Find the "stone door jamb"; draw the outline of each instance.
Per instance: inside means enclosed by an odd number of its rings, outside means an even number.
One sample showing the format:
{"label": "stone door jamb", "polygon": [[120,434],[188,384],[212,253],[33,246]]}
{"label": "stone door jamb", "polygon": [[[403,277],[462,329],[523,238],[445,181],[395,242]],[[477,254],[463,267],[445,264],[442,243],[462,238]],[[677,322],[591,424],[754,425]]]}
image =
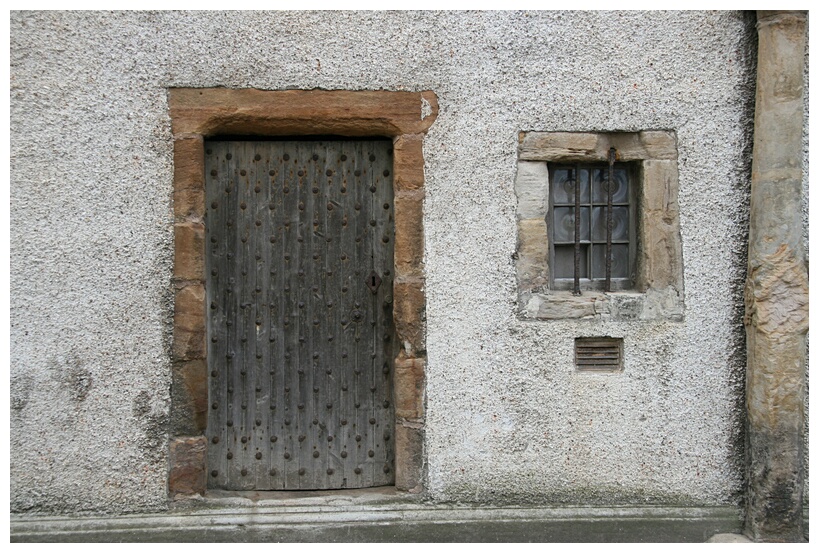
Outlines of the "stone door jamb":
{"label": "stone door jamb", "polygon": [[168,486],[170,495],[205,493],[208,399],[205,291],[204,194],[204,139],[219,135],[291,136],[336,135],[347,137],[381,136],[393,138],[395,242],[394,323],[401,346],[394,368],[396,489],[420,493],[423,474],[425,338],[425,306],[423,252],[423,222],[424,178],[423,137],[438,114],[437,98],[433,92],[292,90],[282,91],[214,88],[209,89],[171,88],[168,97],[174,144],[173,204],[174,208],[174,321],[172,359],[170,462]]}

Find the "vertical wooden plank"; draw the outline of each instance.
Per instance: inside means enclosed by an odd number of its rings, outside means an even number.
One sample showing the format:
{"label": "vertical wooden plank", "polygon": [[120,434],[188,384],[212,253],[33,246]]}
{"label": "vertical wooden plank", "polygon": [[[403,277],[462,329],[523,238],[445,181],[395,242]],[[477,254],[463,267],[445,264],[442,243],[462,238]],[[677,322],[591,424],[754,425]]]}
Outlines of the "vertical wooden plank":
{"label": "vertical wooden plank", "polygon": [[285,489],[284,467],[285,435],[283,422],[284,404],[284,377],[286,340],[284,332],[283,320],[287,313],[284,291],[285,274],[284,269],[284,219],[286,215],[283,188],[283,169],[281,163],[282,143],[269,143],[270,153],[270,169],[271,193],[268,207],[270,218],[269,237],[271,256],[271,264],[269,271],[272,278],[272,294],[275,299],[275,309],[271,311],[271,325],[274,341],[271,345],[274,361],[270,369],[271,395],[270,415],[271,419],[270,454],[271,489]]}
{"label": "vertical wooden plank", "polygon": [[229,373],[228,392],[229,413],[227,422],[230,436],[226,453],[229,489],[238,489],[241,454],[242,419],[241,414],[242,391],[240,373],[242,364],[241,345],[242,324],[241,315],[242,292],[240,271],[241,257],[242,219],[240,213],[240,191],[241,185],[239,181],[235,148],[231,148],[225,154],[227,161],[227,175],[229,183],[225,190],[230,203],[231,210],[228,215],[232,230],[230,251],[226,256],[226,267],[229,271],[228,284],[228,307],[229,313],[227,327],[229,350],[226,355],[227,369]]}
{"label": "vertical wooden plank", "polygon": [[265,462],[267,455],[267,440],[268,434],[266,422],[267,408],[266,381],[265,366],[266,362],[268,327],[266,323],[266,313],[268,305],[266,294],[267,272],[264,256],[265,252],[263,225],[265,210],[263,179],[267,163],[265,158],[266,150],[262,142],[252,142],[253,155],[250,165],[252,169],[253,224],[252,231],[253,242],[254,304],[254,337],[253,352],[255,357],[254,366],[253,391],[254,395],[252,419],[253,423],[253,489],[263,489],[267,485],[268,477]]}
{"label": "vertical wooden plank", "polygon": [[388,369],[393,357],[392,352],[394,341],[392,326],[391,307],[385,308],[385,299],[391,292],[394,244],[393,201],[391,144],[380,142],[372,148],[376,151],[376,161],[374,167],[374,179],[376,190],[372,195],[372,206],[373,216],[376,221],[376,231],[373,237],[373,270],[383,280],[372,300],[372,307],[377,329],[373,340],[375,357],[372,365],[373,411],[376,422],[373,432],[373,438],[375,455],[373,465],[373,485],[384,485],[394,481],[394,468],[391,464],[391,444],[393,422],[390,379],[385,377],[384,366]]}
{"label": "vertical wooden plank", "polygon": [[[322,235],[316,245],[321,261],[315,268],[317,281],[320,283],[321,289],[325,291],[328,280],[327,273],[332,271],[331,261],[332,237],[333,231],[326,208],[332,181],[327,175],[328,163],[326,145],[322,142],[312,143],[312,150],[314,155],[315,181],[319,191],[319,200],[315,203],[313,216],[317,218],[324,229]],[[312,417],[319,423],[313,426],[311,445],[320,456],[313,462],[313,485],[318,488],[323,488],[326,484],[326,453],[321,446],[324,432],[327,427],[326,412],[323,407],[329,400],[331,394],[329,380],[324,367],[324,351],[318,351],[319,344],[314,342],[315,353],[320,356],[313,364],[311,368],[314,374],[319,390],[313,408]],[[311,316],[317,316],[319,311],[314,311]],[[313,305],[313,309],[318,309],[318,305]]]}
{"label": "vertical wooden plank", "polygon": [[[362,302],[366,318],[366,328],[371,331],[367,333],[367,344],[362,366],[365,376],[366,388],[365,392],[366,404],[366,456],[364,460],[364,470],[365,480],[364,485],[371,486],[376,476],[374,464],[376,443],[375,438],[375,425],[377,421],[374,407],[375,393],[375,385],[372,368],[379,346],[376,340],[375,324],[377,324],[374,305],[373,295],[369,287],[365,286],[363,290],[363,298]],[[378,161],[374,142],[367,142],[365,152],[367,156],[367,177],[365,181],[369,185],[363,196],[362,204],[367,206],[367,216],[370,221],[367,244],[370,258],[365,266],[364,279],[368,279],[375,268],[375,256],[379,243],[378,239],[379,233],[377,214],[374,208],[374,197],[377,190],[377,175]]]}
{"label": "vertical wooden plank", "polygon": [[258,333],[256,346],[262,357],[258,369],[257,380],[260,391],[257,400],[257,417],[262,421],[257,446],[262,458],[258,460],[256,472],[256,489],[271,489],[271,479],[270,470],[272,466],[270,437],[272,431],[270,409],[272,394],[272,389],[269,371],[273,363],[273,353],[271,339],[274,335],[271,314],[275,301],[273,294],[269,269],[272,265],[269,239],[270,231],[269,203],[271,196],[271,186],[269,173],[271,151],[264,142],[256,144],[256,155],[260,158],[256,165],[256,185],[259,189],[257,196],[256,216],[258,221],[256,229],[257,237],[257,253],[260,257],[257,268],[257,287],[261,290],[257,295],[263,299],[259,315],[263,326],[262,331]]}
{"label": "vertical wooden plank", "polygon": [[[368,473],[370,480],[367,485],[373,485],[379,477],[379,461],[381,450],[377,436],[379,423],[378,416],[378,379],[375,373],[375,365],[383,345],[378,330],[378,310],[376,304],[377,296],[368,289],[367,301],[368,318],[375,323],[370,341],[371,349],[366,369],[368,374],[369,393],[368,402],[369,413],[368,424]],[[371,253],[370,273],[380,274],[379,260],[382,247],[381,238],[383,234],[383,222],[379,216],[379,209],[377,203],[381,181],[380,169],[381,165],[381,154],[375,142],[369,144],[370,150],[370,177],[371,187],[369,197],[371,218],[376,221],[376,225],[372,227],[371,241],[370,245]]]}
{"label": "vertical wooden plank", "polygon": [[316,306],[315,294],[313,287],[318,277],[314,258],[315,247],[312,229],[318,203],[312,191],[316,184],[314,175],[316,162],[313,158],[315,147],[313,143],[299,142],[298,146],[304,163],[306,179],[302,181],[303,195],[305,207],[301,215],[303,237],[305,241],[301,278],[303,326],[302,330],[303,344],[303,356],[302,371],[303,387],[301,391],[301,404],[299,456],[300,467],[303,472],[299,486],[304,489],[316,488],[316,472],[314,468],[315,462],[311,454],[315,441],[312,420],[313,411],[308,407],[313,401],[313,387],[316,377],[316,367],[320,360],[316,358],[317,335],[313,322]]}
{"label": "vertical wooden plank", "polygon": [[233,326],[236,332],[235,353],[236,370],[234,374],[235,381],[234,390],[234,410],[235,416],[234,425],[237,439],[233,456],[233,468],[231,472],[234,480],[235,489],[243,489],[243,480],[241,472],[245,467],[245,443],[247,426],[246,415],[247,398],[246,393],[246,343],[247,332],[246,307],[248,302],[246,282],[246,261],[247,225],[245,211],[241,206],[246,206],[245,187],[245,180],[241,175],[244,163],[244,146],[240,143],[233,150],[235,192],[238,206],[235,221],[238,240],[235,256],[236,271],[234,281],[234,287],[237,304],[237,318]]}
{"label": "vertical wooden plank", "polygon": [[235,199],[233,192],[230,161],[226,159],[227,149],[221,144],[214,144],[214,153],[218,171],[218,179],[214,182],[215,186],[213,197],[221,206],[222,221],[224,226],[218,230],[223,254],[217,259],[216,269],[218,278],[217,283],[221,287],[218,293],[219,299],[219,308],[224,314],[224,322],[218,326],[220,349],[218,356],[213,360],[220,374],[218,381],[218,395],[214,396],[220,405],[221,416],[216,420],[222,423],[222,430],[225,436],[216,450],[219,457],[219,467],[220,481],[223,487],[228,488],[231,464],[227,458],[227,452],[232,449],[232,442],[235,438],[232,426],[232,398],[228,393],[228,389],[232,384],[232,365],[234,360],[231,356],[234,350],[232,339],[233,328],[229,326],[235,314],[233,301],[236,299],[232,289],[233,267],[232,259],[236,238],[234,219]]}
{"label": "vertical wooden plank", "polygon": [[221,144],[215,144],[215,150],[218,154],[221,164],[219,186],[216,196],[224,203],[224,214],[225,226],[224,231],[225,253],[218,267],[218,272],[223,275],[223,293],[225,316],[225,347],[222,355],[217,361],[222,364],[225,375],[221,391],[224,395],[218,399],[224,404],[225,428],[226,437],[219,452],[223,465],[224,485],[225,489],[232,489],[232,472],[233,466],[232,455],[235,450],[234,401],[233,391],[235,374],[235,330],[234,326],[236,313],[235,276],[234,269],[237,237],[235,219],[236,201],[232,161],[228,159],[229,150]]}
{"label": "vertical wooden plank", "polygon": [[385,483],[395,483],[395,450],[394,443],[395,425],[393,383],[394,361],[398,353],[398,343],[392,315],[393,297],[393,285],[395,269],[395,230],[393,168],[393,149],[391,144],[388,148],[388,156],[385,161],[385,167],[391,172],[385,183],[385,209],[384,213],[387,218],[388,232],[391,239],[388,246],[383,263],[385,277],[381,292],[381,312],[385,322],[384,327],[384,332],[389,334],[391,338],[384,351],[384,361],[380,367],[382,383],[384,387],[384,410],[381,417],[385,426],[383,437],[386,456],[386,463],[391,471],[385,475]]}
{"label": "vertical wooden plank", "polygon": [[[329,298],[340,286],[340,277],[342,273],[342,223],[343,215],[339,199],[342,182],[341,153],[343,142],[329,142],[325,148],[327,193],[324,209],[326,216],[328,230],[333,230],[324,241],[328,244],[325,283]],[[339,487],[341,480],[339,459],[336,453],[336,438],[338,434],[340,408],[340,381],[341,375],[338,370],[337,362],[336,343],[326,340],[323,354],[323,365],[328,394],[325,405],[325,425],[318,446],[321,456],[324,460],[321,481],[324,487],[331,488]],[[325,304],[321,312],[331,321]]]}
{"label": "vertical wooden plank", "polygon": [[341,216],[340,247],[343,257],[339,266],[337,282],[334,287],[328,287],[327,296],[328,300],[333,302],[330,318],[336,344],[334,350],[334,365],[340,385],[338,425],[334,441],[334,454],[338,460],[337,485],[343,488],[349,487],[355,478],[354,470],[354,458],[350,454],[354,446],[354,433],[350,431],[355,422],[354,415],[354,375],[349,353],[351,332],[349,322],[345,318],[345,303],[353,278],[353,271],[358,266],[355,257],[356,218],[354,208],[357,187],[354,173],[356,161],[356,142],[345,142],[340,144],[340,183],[337,197]]}
{"label": "vertical wooden plank", "polygon": [[[324,342],[326,334],[326,318],[324,314],[326,310],[323,300],[332,271],[331,258],[332,243],[334,232],[326,207],[332,187],[332,176],[327,174],[329,167],[327,141],[318,141],[310,144],[312,154],[315,185],[318,190],[312,216],[322,230],[320,235],[316,237],[315,248],[319,258],[313,269],[315,273],[315,284],[318,290],[315,300],[311,305],[311,319],[315,322],[312,349],[315,358],[311,368],[314,375],[314,382],[318,390],[311,411],[312,420],[319,423],[312,426],[310,448],[307,453],[311,458],[312,485],[317,488],[325,488],[327,479],[327,457],[323,442],[328,424],[326,407],[332,393],[327,370],[327,355]],[[313,457],[315,451],[319,457]]]}
{"label": "vertical wooden plank", "polygon": [[281,155],[284,210],[285,215],[283,244],[284,250],[284,260],[282,268],[284,279],[284,301],[286,312],[283,322],[286,347],[283,377],[283,431],[284,449],[282,466],[286,489],[299,489],[298,461],[294,458],[297,442],[294,438],[297,422],[293,415],[295,407],[293,400],[297,381],[294,377],[299,366],[299,346],[298,339],[299,325],[297,304],[298,300],[298,283],[296,275],[299,261],[298,226],[298,188],[292,177],[291,153],[293,149],[290,144],[284,142]]}
{"label": "vertical wooden plank", "polygon": [[293,282],[292,288],[296,325],[293,330],[296,365],[290,376],[291,399],[289,408],[291,420],[290,430],[292,447],[290,463],[295,480],[291,487],[300,489],[304,487],[307,475],[302,453],[306,437],[305,412],[304,404],[305,396],[305,378],[308,371],[309,355],[309,327],[306,322],[307,300],[304,288],[305,280],[305,265],[309,247],[305,234],[305,222],[308,217],[307,210],[307,199],[304,184],[304,175],[299,176],[304,161],[305,153],[301,143],[293,142],[286,145],[290,158],[287,162],[289,188],[295,195],[296,206],[293,215],[295,227],[294,259],[296,260],[291,269]]}
{"label": "vertical wooden plank", "polygon": [[368,482],[364,473],[367,450],[367,374],[363,371],[367,350],[367,340],[362,343],[361,322],[364,311],[361,307],[366,288],[362,285],[361,269],[369,267],[370,257],[368,234],[369,233],[368,202],[364,201],[368,193],[368,171],[367,152],[364,143],[358,143],[356,159],[356,197],[354,207],[357,231],[356,240],[356,268],[353,272],[350,292],[349,317],[353,332],[351,348],[354,359],[355,395],[354,410],[355,428],[354,475],[355,473],[354,487],[363,487]]}
{"label": "vertical wooden plank", "polygon": [[222,452],[228,438],[225,425],[228,405],[224,398],[228,374],[225,365],[227,339],[225,323],[225,285],[227,278],[224,261],[227,237],[224,215],[228,205],[224,198],[225,165],[222,157],[223,153],[217,144],[205,143],[205,200],[206,252],[206,306],[208,314],[207,336],[208,346],[209,401],[210,407],[206,435],[210,443],[208,449],[208,488],[221,488],[226,485],[226,460]]}
{"label": "vertical wooden plank", "polygon": [[[304,410],[298,408],[306,398],[305,376],[312,371],[313,364],[310,335],[312,330],[310,322],[309,292],[306,275],[312,254],[309,241],[312,216],[310,209],[312,196],[303,179],[296,177],[299,194],[299,233],[298,237],[299,259],[296,275],[296,287],[298,292],[299,352],[299,364],[296,373],[296,394],[293,399],[295,426],[294,430],[295,444],[295,456],[299,471],[299,489],[310,489],[312,475],[308,474],[304,454],[307,438],[308,427]],[[294,161],[302,162],[308,154],[303,143],[296,143]]]}
{"label": "vertical wooden plank", "polygon": [[303,287],[304,265],[304,234],[305,200],[303,187],[297,177],[297,171],[295,167],[300,152],[299,143],[292,143],[288,148],[291,158],[287,163],[290,187],[295,193],[297,205],[294,211],[295,241],[293,248],[295,262],[292,268],[293,311],[296,324],[294,331],[294,344],[296,361],[294,372],[290,374],[291,390],[290,410],[291,416],[291,431],[293,448],[291,462],[295,476],[296,487],[302,490],[302,482],[305,475],[301,473],[301,446],[300,437],[304,435],[304,429],[300,424],[298,407],[302,386],[301,380],[310,363],[310,356],[306,344],[306,334],[310,331],[305,309],[305,296]]}
{"label": "vertical wooden plank", "polygon": [[255,142],[247,142],[245,150],[245,165],[247,181],[247,202],[246,213],[248,229],[247,251],[248,249],[246,282],[248,288],[249,304],[246,309],[248,331],[246,348],[247,366],[247,402],[246,415],[248,423],[245,462],[247,473],[244,477],[244,485],[249,489],[256,489],[257,482],[256,473],[257,460],[255,458],[258,434],[256,419],[257,406],[258,350],[257,318],[260,305],[256,282],[257,278],[257,242],[256,213],[257,209],[255,157]]}
{"label": "vertical wooden plank", "polygon": [[336,400],[338,408],[334,421],[334,429],[333,442],[329,444],[328,453],[334,462],[335,476],[331,484],[334,487],[348,487],[349,473],[346,446],[349,435],[349,419],[352,407],[350,399],[349,382],[351,375],[347,370],[347,358],[342,357],[344,348],[344,335],[340,320],[340,311],[334,303],[342,297],[341,289],[347,284],[352,268],[352,251],[354,243],[354,236],[350,229],[349,219],[351,210],[349,186],[351,182],[353,161],[354,154],[351,142],[338,143],[337,163],[339,172],[337,192],[334,197],[339,220],[338,238],[340,254],[338,262],[337,275],[327,299],[334,302],[331,317],[333,332],[339,337],[332,350],[333,365],[337,383]]}
{"label": "vertical wooden plank", "polygon": [[[324,199],[326,192],[324,169],[326,161],[325,143],[321,141],[303,143],[310,169],[309,194],[310,198],[309,215],[311,246],[308,270],[310,274],[309,305],[310,343],[309,350],[311,357],[309,372],[311,376],[309,394],[311,401],[305,431],[307,438],[303,452],[304,463],[308,474],[306,485],[313,489],[323,488],[323,465],[325,461],[320,448],[322,428],[325,424],[322,416],[321,405],[322,394],[326,393],[323,366],[325,360],[322,341],[324,324],[322,314],[323,304],[322,300],[325,264],[324,252],[326,234],[319,236],[313,232],[315,223],[322,227]],[[313,452],[318,452],[320,457],[314,457]],[[313,389],[319,389],[317,394]]]}
{"label": "vertical wooden plank", "polygon": [[[218,382],[219,377],[215,360],[219,352],[217,331],[218,325],[218,308],[216,276],[210,273],[215,270],[216,263],[219,253],[219,231],[222,227],[218,202],[212,209],[214,180],[218,179],[217,165],[214,161],[212,146],[205,141],[204,147],[205,151],[205,210],[204,215],[206,250],[206,281],[205,286],[207,319],[206,334],[208,357],[208,389],[209,411],[207,421],[206,438],[211,444],[207,451],[206,475],[208,488],[219,488],[219,471],[217,449],[212,441],[216,436],[216,443],[224,439],[219,410],[212,409],[212,403],[221,397]],[[211,175],[212,170],[216,170],[217,175]],[[224,411],[224,405],[220,406]]]}
{"label": "vertical wooden plank", "polygon": [[226,348],[224,359],[226,378],[225,398],[226,408],[226,430],[228,437],[222,453],[225,460],[226,489],[234,489],[236,479],[234,474],[239,430],[238,408],[240,395],[236,390],[238,371],[238,316],[240,298],[236,282],[238,258],[237,259],[240,230],[239,220],[237,216],[239,202],[232,149],[225,148],[220,153],[225,162],[223,197],[226,204],[225,212],[227,240],[226,245],[227,251],[224,258],[224,266],[220,271],[226,274],[225,293],[226,320],[225,324]]}
{"label": "vertical wooden plank", "polygon": [[303,489],[315,489],[315,462],[310,453],[314,441],[312,419],[314,396],[315,372],[314,367],[317,361],[313,356],[315,349],[316,331],[312,323],[312,314],[315,309],[315,293],[312,287],[316,285],[316,241],[313,230],[313,224],[317,201],[313,190],[316,186],[315,162],[312,158],[314,152],[310,143],[298,142],[293,144],[297,152],[298,165],[301,175],[297,174],[300,191],[300,223],[303,252],[299,269],[302,325],[300,331],[301,362],[299,376],[300,382],[298,412],[298,459],[300,475],[299,487]]}
{"label": "vertical wooden plank", "polygon": [[249,489],[247,476],[251,462],[251,457],[248,451],[248,442],[251,438],[252,426],[248,410],[249,406],[252,402],[252,341],[252,327],[251,317],[253,306],[252,288],[250,284],[252,277],[252,253],[250,249],[250,240],[252,236],[252,222],[249,213],[252,209],[248,174],[249,156],[247,143],[239,143],[234,156],[238,173],[236,177],[239,206],[238,216],[240,220],[239,228],[240,238],[239,266],[240,272],[236,279],[239,288],[241,325],[240,330],[239,356],[240,360],[240,374],[239,389],[241,394],[240,413],[240,442],[237,446],[238,450],[236,457],[239,461],[236,467],[239,473],[237,479],[239,489]]}

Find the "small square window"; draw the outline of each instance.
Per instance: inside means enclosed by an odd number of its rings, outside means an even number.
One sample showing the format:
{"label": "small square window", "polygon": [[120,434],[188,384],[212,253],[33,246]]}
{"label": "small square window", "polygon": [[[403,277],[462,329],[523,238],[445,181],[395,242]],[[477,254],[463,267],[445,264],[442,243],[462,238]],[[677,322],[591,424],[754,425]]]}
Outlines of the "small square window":
{"label": "small square window", "polygon": [[676,136],[673,131],[650,130],[637,132],[522,132],[519,136],[518,165],[516,179],[518,241],[516,255],[520,316],[527,319],[650,320],[682,321],[684,308],[683,267],[678,196],[679,181]]}
{"label": "small square window", "polygon": [[546,225],[550,233],[552,284],[553,290],[573,290],[576,284],[579,290],[624,290],[633,288],[635,279],[636,236],[634,210],[636,181],[632,167],[625,163],[613,163],[611,197],[609,199],[609,166],[605,164],[549,164],[550,196]]}

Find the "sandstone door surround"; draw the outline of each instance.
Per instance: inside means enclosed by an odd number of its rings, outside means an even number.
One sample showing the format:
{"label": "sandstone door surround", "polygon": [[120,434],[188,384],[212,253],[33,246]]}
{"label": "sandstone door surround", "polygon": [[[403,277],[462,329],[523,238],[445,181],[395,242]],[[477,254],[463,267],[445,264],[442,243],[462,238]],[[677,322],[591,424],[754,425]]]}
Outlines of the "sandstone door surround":
{"label": "sandstone door surround", "polygon": [[170,495],[200,493],[206,490],[206,431],[208,414],[206,324],[205,313],[204,138],[220,135],[273,136],[334,135],[349,137],[384,136],[393,139],[393,167],[395,234],[393,306],[395,329],[400,346],[394,365],[395,436],[395,467],[396,489],[421,492],[423,464],[424,408],[424,374],[426,361],[424,271],[423,262],[424,136],[438,114],[437,97],[431,92],[290,90],[278,91],[215,88],[211,89],[171,88],[168,94],[174,144],[174,167],[173,190],[175,242],[173,284],[175,289],[169,487]]}

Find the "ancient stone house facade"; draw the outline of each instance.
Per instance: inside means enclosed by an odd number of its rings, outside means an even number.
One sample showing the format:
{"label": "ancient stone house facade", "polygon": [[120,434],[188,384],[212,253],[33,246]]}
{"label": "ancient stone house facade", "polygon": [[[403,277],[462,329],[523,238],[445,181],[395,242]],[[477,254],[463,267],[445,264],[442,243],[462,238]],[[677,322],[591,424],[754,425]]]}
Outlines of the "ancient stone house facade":
{"label": "ancient stone house facade", "polygon": [[[11,21],[11,510],[20,514],[144,513],[166,510],[172,501],[214,490],[335,489],[386,485],[433,502],[559,505],[680,505],[731,508],[755,537],[800,535],[806,463],[805,401],[807,142],[805,14],[786,12],[519,12],[12,12]],[[787,498],[778,515],[765,508],[774,496]]]}

